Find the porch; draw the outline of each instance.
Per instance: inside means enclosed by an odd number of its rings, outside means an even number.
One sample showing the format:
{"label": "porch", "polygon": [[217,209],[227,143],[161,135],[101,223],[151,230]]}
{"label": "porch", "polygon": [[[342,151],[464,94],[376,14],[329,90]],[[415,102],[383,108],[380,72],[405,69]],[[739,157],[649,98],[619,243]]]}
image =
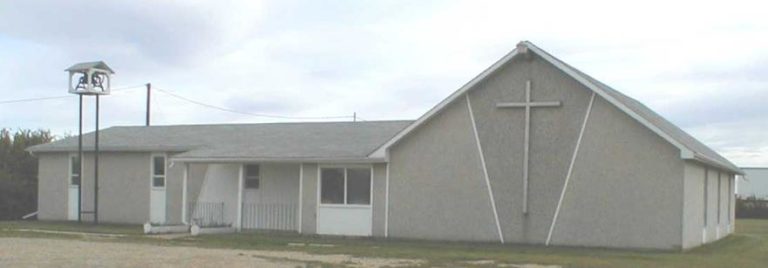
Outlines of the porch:
{"label": "porch", "polygon": [[246,230],[265,230],[288,231],[300,233],[355,236],[373,236],[373,216],[374,164],[318,164],[296,163],[218,163],[182,162],[183,168],[181,204],[185,204],[182,209],[183,224],[205,227],[234,227],[237,231]]}

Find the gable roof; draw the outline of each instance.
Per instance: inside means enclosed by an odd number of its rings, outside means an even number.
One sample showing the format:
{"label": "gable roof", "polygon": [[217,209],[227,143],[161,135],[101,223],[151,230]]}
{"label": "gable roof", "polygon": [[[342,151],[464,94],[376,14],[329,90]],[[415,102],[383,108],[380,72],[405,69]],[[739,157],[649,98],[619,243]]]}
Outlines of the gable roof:
{"label": "gable roof", "polygon": [[[329,122],[281,123],[153,126],[124,126],[107,128],[99,132],[100,151],[141,152],[181,152],[172,159],[179,161],[290,161],[313,160],[376,161],[382,159],[370,159],[367,154],[413,121],[365,121],[363,122]],[[26,150],[32,152],[75,152],[77,148],[77,136],[45,144],[33,146]],[[93,151],[94,133],[83,134],[84,150]]]}
{"label": "gable roof", "polygon": [[498,70],[516,56],[529,51],[537,55],[591,90],[664,139],[681,150],[681,158],[694,160],[739,174],[744,174],[738,167],[717,153],[638,101],[627,96],[556,58],[550,54],[527,41],[521,41],[516,48],[489,67],[415,121],[370,154],[371,157],[386,157],[388,148],[394,145],[411,132],[423,124],[449,104],[474,88],[479,83]]}
{"label": "gable roof", "polygon": [[102,61],[95,61],[93,62],[84,62],[75,64],[64,70],[67,71],[76,71],[88,69],[93,68],[109,71],[110,73],[114,74],[114,71]]}

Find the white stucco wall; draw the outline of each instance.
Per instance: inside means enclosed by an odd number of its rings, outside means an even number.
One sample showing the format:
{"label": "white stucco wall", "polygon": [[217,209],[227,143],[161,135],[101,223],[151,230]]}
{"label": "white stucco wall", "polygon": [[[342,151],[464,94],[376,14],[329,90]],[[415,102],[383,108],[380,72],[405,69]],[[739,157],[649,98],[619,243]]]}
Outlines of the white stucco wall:
{"label": "white stucco wall", "polygon": [[237,206],[238,178],[240,165],[234,164],[210,164],[205,174],[205,176],[197,202],[200,203],[213,203],[224,202],[224,219],[226,223],[233,224],[237,218]]}

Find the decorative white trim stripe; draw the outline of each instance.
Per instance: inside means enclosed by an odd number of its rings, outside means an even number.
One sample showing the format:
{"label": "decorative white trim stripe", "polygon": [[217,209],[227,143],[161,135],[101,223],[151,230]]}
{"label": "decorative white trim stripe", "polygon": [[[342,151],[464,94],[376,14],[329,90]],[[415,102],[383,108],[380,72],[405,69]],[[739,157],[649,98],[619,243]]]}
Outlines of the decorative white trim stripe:
{"label": "decorative white trim stripe", "polygon": [[303,221],[302,217],[303,211],[303,192],[304,170],[304,164],[302,163],[300,164],[299,185],[298,207],[298,223],[297,230],[300,235],[302,233]]}
{"label": "decorative white trim stripe", "polygon": [[368,157],[375,158],[386,158],[388,154],[387,150],[409,133],[427,121],[435,115],[441,110],[456,99],[460,98],[462,95],[489,76],[494,73],[518,54],[518,49],[514,49],[503,57],[497,61],[460,88],[454,92],[420,117],[414,122],[399,132],[392,138],[372,152]]}
{"label": "decorative white trim stripe", "polygon": [[390,169],[390,163],[386,163],[385,184],[385,204],[384,225],[384,237],[388,237],[388,230],[389,208],[389,191]]}
{"label": "decorative white trim stripe", "polygon": [[501,229],[493,192],[491,187],[488,173],[481,144],[479,138],[470,100],[468,94],[465,94],[468,109],[475,139],[477,145],[481,163],[484,176],[488,191],[490,201],[492,208],[496,226],[498,233],[500,241],[503,245],[504,241],[503,234]]}
{"label": "decorative white trim stripe", "polygon": [[549,245],[551,241],[552,236],[559,214],[567,188],[570,179],[572,174],[574,165],[576,160],[583,136],[593,105],[596,93],[593,91],[585,114],[576,144],[569,166],[564,183],[560,196],[549,230],[547,238],[545,245]]}
{"label": "decorative white trim stripe", "polygon": [[[714,165],[741,175],[743,175],[742,171],[735,169],[710,158],[704,156],[693,151],[648,120],[644,118],[621,102],[606,92],[599,86],[589,80],[584,76],[551,55],[527,41],[521,41],[516,48],[489,67],[416,120],[370,154],[367,156],[374,158],[387,159],[388,153],[388,148],[396,143],[419,126],[423,124],[445,107],[473,88],[482,81],[492,74],[500,69],[517,55],[532,52],[540,56],[546,61],[552,64],[558,69],[595,92],[608,102],[612,104],[680,150],[680,157],[683,159],[692,159],[707,164]],[[523,52],[529,50],[531,52]]]}
{"label": "decorative white trim stripe", "polygon": [[561,62],[542,50],[526,41],[527,47],[565,73],[589,88],[610,103],[614,105],[631,117],[650,129],[655,133],[676,147],[681,150],[681,157],[686,156],[692,156],[693,154],[691,150],[649,121],[642,117],[637,113],[607,93],[601,88],[590,81]]}

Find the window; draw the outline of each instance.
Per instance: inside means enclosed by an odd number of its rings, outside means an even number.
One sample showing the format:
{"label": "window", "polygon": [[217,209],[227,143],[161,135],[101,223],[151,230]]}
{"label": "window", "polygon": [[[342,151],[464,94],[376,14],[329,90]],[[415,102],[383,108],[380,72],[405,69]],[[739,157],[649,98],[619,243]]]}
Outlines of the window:
{"label": "window", "polygon": [[78,156],[71,156],[70,159],[70,174],[69,179],[70,177],[69,184],[72,185],[80,185],[81,179],[80,172],[81,174],[81,168],[79,158]]}
{"label": "window", "polygon": [[371,173],[370,168],[321,168],[321,204],[362,205],[370,205],[371,191],[370,193],[371,181]]}
{"label": "window", "polygon": [[152,177],[152,187],[165,187],[166,161],[165,156],[154,156],[153,159],[152,172],[153,170]]}
{"label": "window", "polygon": [[344,169],[340,168],[333,168],[331,169],[322,169],[321,174],[321,204],[344,204],[344,179]]}
{"label": "window", "polygon": [[247,189],[259,189],[260,169],[259,165],[246,165],[245,170],[244,187]]}
{"label": "window", "polygon": [[370,191],[371,183],[370,176],[371,178],[370,169],[347,169],[347,204],[359,204],[366,205],[370,204]]}

